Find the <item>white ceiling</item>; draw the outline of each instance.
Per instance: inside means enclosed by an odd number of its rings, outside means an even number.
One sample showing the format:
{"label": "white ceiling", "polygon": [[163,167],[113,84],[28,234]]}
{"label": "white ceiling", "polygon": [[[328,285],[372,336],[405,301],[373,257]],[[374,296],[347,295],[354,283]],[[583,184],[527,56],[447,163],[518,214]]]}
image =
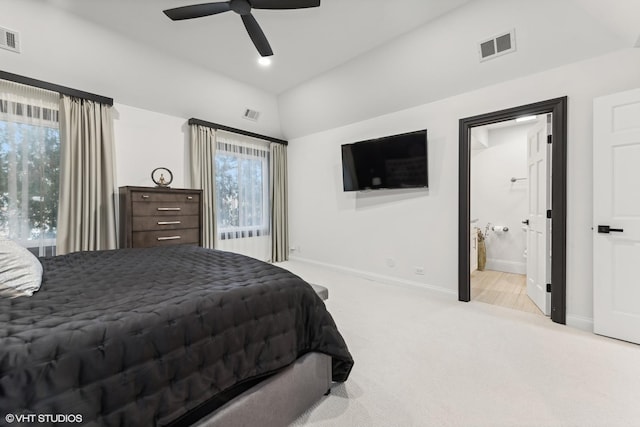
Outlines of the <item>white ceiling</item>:
{"label": "white ceiling", "polygon": [[67,12],[116,32],[123,36],[197,65],[274,94],[279,94],[359,56],[450,11],[474,0],[322,0],[319,8],[296,10],[253,10],[254,14],[274,50],[273,63],[269,68],[262,68],[257,63],[258,55],[238,15],[232,12],[190,20],[173,22],[163,14],[161,10],[192,4],[202,3],[204,0],[46,0],[51,4]]}

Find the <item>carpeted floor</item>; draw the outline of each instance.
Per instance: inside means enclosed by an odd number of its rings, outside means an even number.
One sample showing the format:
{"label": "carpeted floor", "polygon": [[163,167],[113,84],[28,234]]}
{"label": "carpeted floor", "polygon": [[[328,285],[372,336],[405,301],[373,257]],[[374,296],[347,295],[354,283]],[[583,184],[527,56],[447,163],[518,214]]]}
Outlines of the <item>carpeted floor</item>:
{"label": "carpeted floor", "polygon": [[333,388],[332,393],[300,417],[292,426],[381,427],[433,426],[438,427],[491,427],[546,426],[605,427],[640,426],[640,346],[602,337],[566,326],[555,324],[545,317],[482,303],[460,303],[455,296],[418,288],[386,285],[296,261],[279,264],[309,281],[326,286],[329,290],[328,306],[355,359],[355,365],[349,380]]}

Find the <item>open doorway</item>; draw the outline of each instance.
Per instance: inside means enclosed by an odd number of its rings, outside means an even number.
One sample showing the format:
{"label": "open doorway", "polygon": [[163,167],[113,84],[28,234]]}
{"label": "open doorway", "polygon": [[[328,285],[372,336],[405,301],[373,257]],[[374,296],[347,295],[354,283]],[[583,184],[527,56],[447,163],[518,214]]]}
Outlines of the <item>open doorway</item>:
{"label": "open doorway", "polygon": [[[540,298],[549,298],[549,313],[552,320],[558,323],[566,324],[566,176],[567,98],[564,97],[467,118],[460,120],[459,135],[460,148],[459,169],[459,301],[471,301],[471,255],[472,243],[470,238],[472,229],[471,204],[471,130],[475,128],[528,116],[541,116],[552,115],[553,119],[550,127],[553,138],[549,137],[552,177],[550,207],[545,214],[544,222],[549,224],[553,231],[549,243],[551,267],[548,269],[551,274],[537,277],[538,285],[543,284],[543,294]],[[544,254],[546,251],[535,251]]]}
{"label": "open doorway", "polygon": [[547,141],[552,129],[552,113],[528,116],[471,128],[471,163],[470,184],[471,242],[470,263],[471,299],[477,301],[535,314],[550,316],[550,296],[545,287],[550,281],[550,246],[551,232],[546,214],[551,198],[551,148]]}

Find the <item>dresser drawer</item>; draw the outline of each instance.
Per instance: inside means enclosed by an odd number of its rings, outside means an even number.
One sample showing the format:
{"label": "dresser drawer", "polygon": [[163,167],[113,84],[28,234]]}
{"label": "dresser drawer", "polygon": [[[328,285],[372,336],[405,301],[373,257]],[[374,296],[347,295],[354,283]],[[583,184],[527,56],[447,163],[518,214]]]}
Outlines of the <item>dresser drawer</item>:
{"label": "dresser drawer", "polygon": [[192,215],[188,216],[132,216],[132,231],[154,231],[199,228],[200,217],[196,215]]}
{"label": "dresser drawer", "polygon": [[200,231],[197,227],[193,229],[172,230],[162,231],[134,231],[132,234],[133,248],[168,245],[191,244],[199,245],[200,241]]}
{"label": "dresser drawer", "polygon": [[200,203],[188,203],[171,201],[159,202],[153,201],[155,202],[133,202],[133,211],[132,213],[133,217],[140,216],[172,216],[195,215],[200,215]]}
{"label": "dresser drawer", "polygon": [[141,191],[134,191],[130,193],[132,202],[160,202],[183,203],[199,203],[200,195],[197,193],[164,193],[151,191],[147,192]]}

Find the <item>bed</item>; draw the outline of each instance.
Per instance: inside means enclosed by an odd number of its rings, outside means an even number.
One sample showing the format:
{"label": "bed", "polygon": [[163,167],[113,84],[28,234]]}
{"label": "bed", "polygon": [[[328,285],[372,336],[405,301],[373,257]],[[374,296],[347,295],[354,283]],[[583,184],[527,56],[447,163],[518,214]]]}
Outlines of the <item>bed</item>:
{"label": "bed", "polygon": [[[237,413],[250,414],[255,420],[266,403],[278,401],[267,393],[291,393],[293,389],[281,387],[283,378],[287,381],[307,374],[328,371],[332,381],[341,382],[348,378],[354,360],[325,305],[310,285],[297,276],[279,267],[236,254],[193,246],[169,246],[156,248],[85,252],[40,259],[43,270],[42,288],[30,297],[0,298],[0,414],[80,414],[83,423],[112,426],[191,425],[198,420],[205,425],[233,425]],[[298,406],[294,399],[284,405]]]}

